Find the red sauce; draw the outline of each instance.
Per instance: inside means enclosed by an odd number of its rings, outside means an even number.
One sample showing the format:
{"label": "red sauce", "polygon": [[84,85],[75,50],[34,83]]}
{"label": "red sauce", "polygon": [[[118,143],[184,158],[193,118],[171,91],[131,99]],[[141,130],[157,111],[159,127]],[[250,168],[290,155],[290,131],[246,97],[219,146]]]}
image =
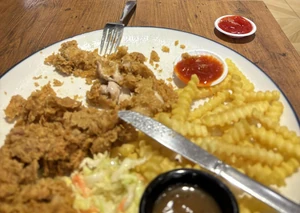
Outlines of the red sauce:
{"label": "red sauce", "polygon": [[240,16],[229,16],[221,19],[218,25],[221,29],[227,32],[235,34],[243,34],[251,32],[251,31],[253,28],[250,22],[244,18]]}
{"label": "red sauce", "polygon": [[193,74],[196,74],[200,80],[199,85],[200,86],[209,86],[213,82],[222,76],[224,69],[223,65],[218,59],[213,56],[207,55],[202,55],[200,56],[191,56],[185,57],[175,65],[174,70],[175,73],[178,78],[185,83],[189,83],[188,82]]}

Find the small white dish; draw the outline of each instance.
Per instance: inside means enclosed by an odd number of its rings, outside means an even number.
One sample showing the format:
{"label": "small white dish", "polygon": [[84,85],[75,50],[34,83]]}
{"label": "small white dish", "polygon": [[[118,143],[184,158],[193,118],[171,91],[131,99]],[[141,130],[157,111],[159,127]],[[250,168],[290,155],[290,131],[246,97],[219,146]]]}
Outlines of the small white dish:
{"label": "small white dish", "polygon": [[216,29],[220,32],[230,37],[235,38],[241,38],[246,37],[252,35],[256,32],[257,28],[255,23],[247,18],[242,16],[239,17],[241,17],[248,21],[252,26],[252,30],[248,33],[239,34],[233,33],[232,33],[225,31],[219,27],[219,23],[221,20],[221,19],[232,16],[237,16],[235,15],[226,15],[222,16],[217,19],[216,20],[214,24]]}
{"label": "small white dish", "polygon": [[[223,72],[221,76],[215,80],[211,82],[212,83],[206,86],[213,86],[218,84],[222,82],[226,77],[228,73],[228,67],[225,61],[222,57],[217,54],[213,52],[201,49],[197,49],[195,50],[189,50],[184,52],[184,53],[188,53],[191,56],[204,56],[202,55],[212,56],[220,62],[223,66]],[[180,56],[176,58],[174,62],[174,66],[173,71],[175,68],[176,64],[182,60],[182,56],[180,54]],[[175,72],[174,70],[174,74],[179,78]],[[199,86],[201,86],[200,84]],[[205,86],[204,84],[203,86]]]}

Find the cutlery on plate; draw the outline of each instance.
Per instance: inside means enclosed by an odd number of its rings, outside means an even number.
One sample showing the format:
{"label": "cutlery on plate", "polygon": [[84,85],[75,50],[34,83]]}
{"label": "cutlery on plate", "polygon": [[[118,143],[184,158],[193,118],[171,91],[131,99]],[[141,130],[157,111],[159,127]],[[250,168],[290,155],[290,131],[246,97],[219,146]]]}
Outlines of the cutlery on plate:
{"label": "cutlery on plate", "polygon": [[101,40],[100,49],[99,55],[100,54],[101,56],[103,51],[103,55],[108,54],[109,54],[116,51],[121,41],[124,29],[125,26],[124,21],[128,16],[132,10],[136,7],[136,0],[130,0],[132,1],[127,1],[123,10],[123,12],[120,18],[119,22],[112,22],[106,23],[105,27],[104,27],[102,36]]}
{"label": "cutlery on plate", "polygon": [[120,118],[146,134],[147,135],[168,148],[197,164],[211,172],[216,174],[222,177],[234,185],[272,207],[280,212],[290,213],[293,212],[300,212],[300,206],[292,201],[241,173],[237,170],[221,161],[216,157],[201,148],[184,137],[180,134],[171,129],[159,122],[151,118],[132,111],[120,111],[118,114]]}

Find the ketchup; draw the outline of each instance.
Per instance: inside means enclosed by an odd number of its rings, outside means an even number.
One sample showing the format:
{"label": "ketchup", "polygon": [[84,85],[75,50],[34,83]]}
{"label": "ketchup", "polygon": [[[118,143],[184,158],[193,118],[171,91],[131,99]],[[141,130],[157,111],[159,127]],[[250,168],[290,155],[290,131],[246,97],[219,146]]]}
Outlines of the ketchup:
{"label": "ketchup", "polygon": [[195,74],[197,75],[200,81],[198,86],[210,86],[212,82],[213,82],[222,76],[224,69],[223,64],[215,57],[210,55],[192,56],[183,54],[183,59],[176,64],[174,68],[174,71],[176,75],[179,79],[185,83],[186,83],[190,80],[192,75]]}
{"label": "ketchup", "polygon": [[223,30],[230,33],[237,34],[243,34],[251,32],[253,28],[250,22],[244,18],[240,16],[230,16],[222,18],[218,24],[219,27]]}

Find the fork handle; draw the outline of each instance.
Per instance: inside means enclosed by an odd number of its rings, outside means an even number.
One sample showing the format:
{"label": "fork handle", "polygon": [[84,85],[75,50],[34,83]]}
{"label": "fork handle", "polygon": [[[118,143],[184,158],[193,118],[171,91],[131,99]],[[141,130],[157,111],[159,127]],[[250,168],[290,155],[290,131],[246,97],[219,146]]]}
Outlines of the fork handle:
{"label": "fork handle", "polygon": [[120,18],[120,22],[123,23],[123,22],[127,16],[132,10],[136,5],[136,1],[127,1],[123,10],[123,12]]}

